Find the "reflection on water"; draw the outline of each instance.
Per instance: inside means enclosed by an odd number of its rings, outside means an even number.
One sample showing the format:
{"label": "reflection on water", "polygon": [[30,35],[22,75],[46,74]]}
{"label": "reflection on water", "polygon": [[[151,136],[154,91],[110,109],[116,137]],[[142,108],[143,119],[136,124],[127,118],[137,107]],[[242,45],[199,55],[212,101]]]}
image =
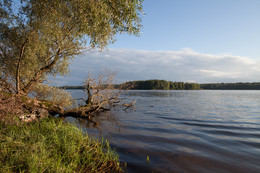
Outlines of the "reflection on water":
{"label": "reflection on water", "polygon": [[[109,140],[112,147],[115,147],[120,156],[120,160],[127,163],[127,172],[234,172],[260,172],[260,91],[129,91],[125,96],[137,99],[136,109],[125,112],[119,109],[114,109],[109,112],[103,112],[93,120],[99,123],[94,127],[94,124],[85,120],[78,120],[72,119],[69,121],[75,121],[91,135],[102,138],[103,137]],[[82,91],[75,90],[71,93],[76,97],[80,97]],[[150,163],[148,165],[146,159],[148,155],[150,159]]]}

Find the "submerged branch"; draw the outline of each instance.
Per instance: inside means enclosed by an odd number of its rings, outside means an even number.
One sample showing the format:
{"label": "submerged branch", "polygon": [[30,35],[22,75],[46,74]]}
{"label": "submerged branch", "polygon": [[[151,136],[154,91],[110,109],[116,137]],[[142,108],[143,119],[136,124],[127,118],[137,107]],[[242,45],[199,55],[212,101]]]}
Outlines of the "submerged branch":
{"label": "submerged branch", "polygon": [[134,100],[134,101],[128,104],[126,103],[123,104],[123,106],[127,107],[124,109],[125,111],[136,103],[137,100]]}

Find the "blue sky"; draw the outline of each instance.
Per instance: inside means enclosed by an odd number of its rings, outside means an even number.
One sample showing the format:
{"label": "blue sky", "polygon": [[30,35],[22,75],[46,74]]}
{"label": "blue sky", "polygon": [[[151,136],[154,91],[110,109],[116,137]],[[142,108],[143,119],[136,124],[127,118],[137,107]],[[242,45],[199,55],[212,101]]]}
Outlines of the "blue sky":
{"label": "blue sky", "polygon": [[256,58],[260,58],[260,9],[260,0],[159,0],[144,0],[144,9],[145,15],[143,19],[143,25],[141,37],[137,38],[128,36],[126,35],[117,37],[117,43],[108,47],[115,48],[151,50],[163,50],[167,51],[172,50],[178,50],[187,47],[203,53],[224,53],[228,52],[236,55],[245,56]]}
{"label": "blue sky", "polygon": [[140,37],[136,37],[128,35],[118,35],[114,44],[108,46],[104,52],[93,51],[77,57],[71,64],[71,76],[68,78],[57,77],[56,81],[58,85],[63,84],[78,85],[87,75],[90,70],[93,74],[101,69],[105,68],[114,71],[118,71],[118,81],[156,79],[162,79],[175,81],[194,82],[204,83],[209,82],[259,82],[260,74],[260,0],[144,0],[143,6],[144,6],[143,26]]}

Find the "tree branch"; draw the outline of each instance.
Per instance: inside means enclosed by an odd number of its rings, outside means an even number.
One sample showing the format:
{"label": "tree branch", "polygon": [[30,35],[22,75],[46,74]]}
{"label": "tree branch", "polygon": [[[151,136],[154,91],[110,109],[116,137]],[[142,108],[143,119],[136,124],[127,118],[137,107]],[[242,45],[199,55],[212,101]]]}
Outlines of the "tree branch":
{"label": "tree branch", "polygon": [[28,37],[22,45],[19,58],[18,61],[17,67],[16,70],[16,79],[15,77],[16,81],[16,94],[20,94],[20,66],[24,51],[26,43],[28,42]]}
{"label": "tree branch", "polygon": [[59,48],[56,53],[54,60],[48,65],[44,67],[43,67],[37,72],[36,72],[34,76],[30,81],[23,89],[24,94],[25,93],[29,93],[28,92],[32,86],[36,84],[39,80],[43,73],[44,73],[53,68],[53,67],[58,61],[60,57],[60,55],[61,49]]}
{"label": "tree branch", "polygon": [[[34,85],[39,82],[40,77],[44,74],[42,73],[48,72],[46,71],[51,70],[58,61],[60,58],[61,52],[62,54],[61,47],[59,47],[52,62],[48,65],[47,65],[36,72],[34,76],[29,82],[23,89],[24,94],[25,93],[29,93],[28,92],[31,88]],[[72,30],[75,26],[74,24],[68,31],[65,35],[63,39],[63,41],[67,38]]]}

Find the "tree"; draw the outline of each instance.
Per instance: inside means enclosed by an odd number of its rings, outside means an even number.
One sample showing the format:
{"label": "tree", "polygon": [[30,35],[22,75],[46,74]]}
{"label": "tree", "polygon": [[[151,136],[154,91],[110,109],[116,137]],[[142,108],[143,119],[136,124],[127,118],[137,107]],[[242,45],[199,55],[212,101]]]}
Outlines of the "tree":
{"label": "tree", "polygon": [[141,25],[140,13],[142,12],[142,0],[122,0],[118,1],[112,0],[21,0],[20,2],[9,0],[0,0],[0,79],[0,83],[9,91],[13,93],[26,95],[45,80],[47,75],[63,75],[69,72],[68,67],[70,60],[85,50],[96,48],[103,48],[110,43],[114,43],[114,38],[117,33],[126,33],[138,36]]}
{"label": "tree", "polygon": [[[112,106],[119,105],[119,104],[122,100],[123,99],[119,97],[122,92],[127,90],[131,88],[133,85],[129,83],[130,84],[121,84],[116,86],[112,83],[114,83],[114,77],[116,74],[116,72],[112,72],[107,70],[99,73],[99,75],[95,76],[89,73],[89,74],[85,81],[84,82],[84,91],[86,95],[86,97],[77,99],[82,101],[84,102],[78,105],[80,106],[72,107],[74,108],[64,110],[60,109],[56,109],[52,112],[55,114],[58,114],[63,117],[67,116],[78,117],[86,117],[90,119],[94,114],[92,114],[100,110],[110,110],[111,105]],[[134,101],[133,101],[129,103],[124,102],[123,104],[120,104],[120,107],[123,107],[124,109],[125,110],[132,106],[136,101],[135,99]],[[71,99],[66,99],[68,100],[67,102]],[[129,99],[126,100],[129,101]]]}

